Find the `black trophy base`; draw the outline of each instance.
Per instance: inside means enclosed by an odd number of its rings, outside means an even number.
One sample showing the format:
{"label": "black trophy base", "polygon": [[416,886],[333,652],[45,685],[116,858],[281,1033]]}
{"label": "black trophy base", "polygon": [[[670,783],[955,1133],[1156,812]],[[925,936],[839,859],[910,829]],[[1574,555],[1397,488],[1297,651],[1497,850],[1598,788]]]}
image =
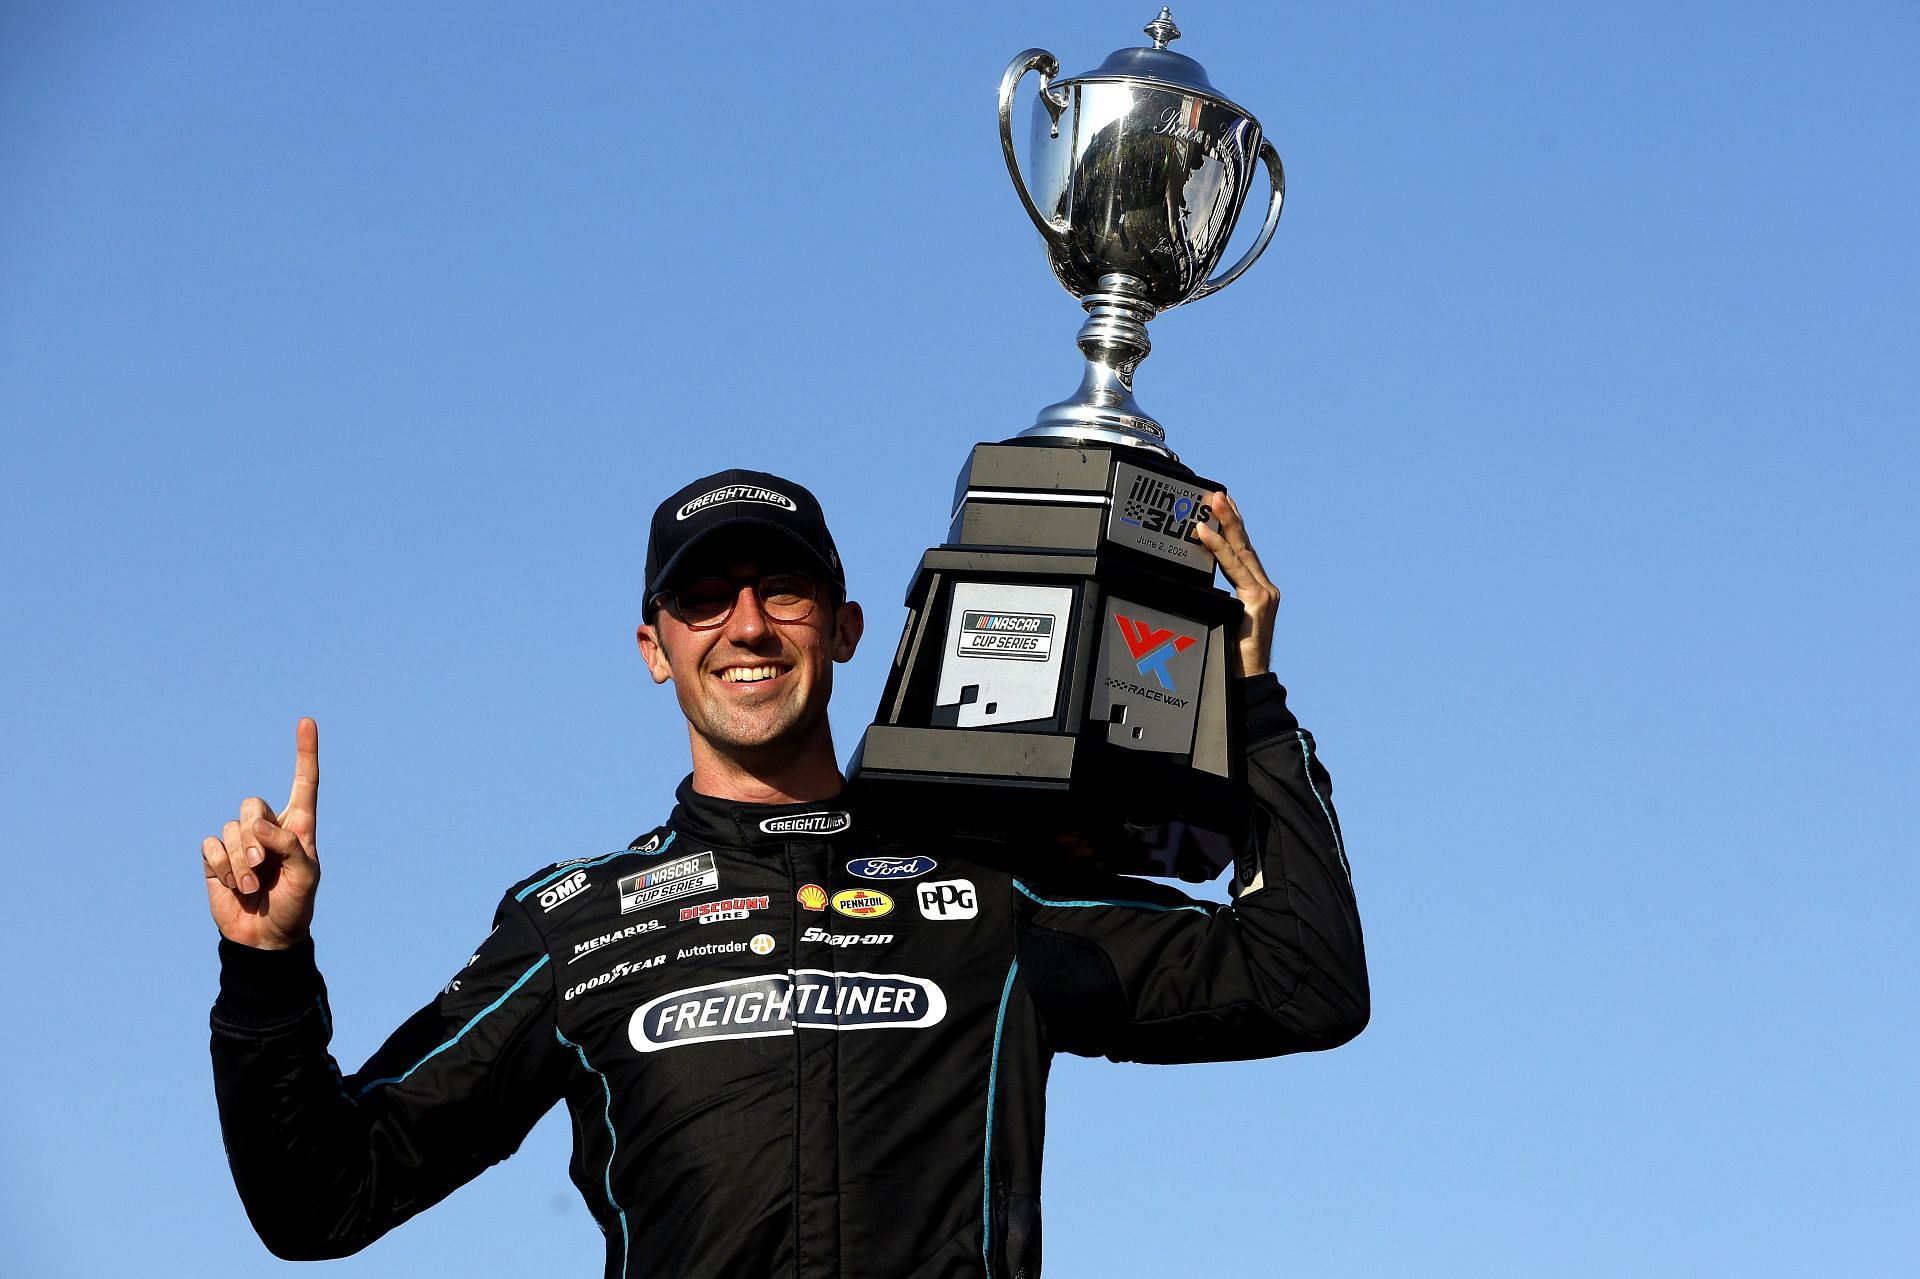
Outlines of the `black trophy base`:
{"label": "black trophy base", "polygon": [[960,478],[948,543],[925,553],[907,596],[909,615],[878,712],[849,769],[874,803],[898,809],[917,826],[1036,851],[1075,849],[1112,871],[1207,881],[1227,866],[1244,819],[1242,724],[1228,684],[1227,659],[1242,612],[1237,599],[1213,587],[1213,558],[1192,534],[1210,516],[1203,499],[1216,486],[1164,456],[1124,447],[1026,440],[976,446]]}

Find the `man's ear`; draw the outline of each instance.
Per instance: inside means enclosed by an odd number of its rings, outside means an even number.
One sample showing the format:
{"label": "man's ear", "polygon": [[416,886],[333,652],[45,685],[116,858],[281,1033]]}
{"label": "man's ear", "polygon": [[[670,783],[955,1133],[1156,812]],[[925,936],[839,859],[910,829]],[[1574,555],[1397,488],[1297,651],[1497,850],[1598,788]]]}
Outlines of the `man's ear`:
{"label": "man's ear", "polygon": [[671,669],[656,628],[650,624],[642,623],[636,628],[636,639],[639,650],[653,680],[657,684],[669,682],[671,678]]}
{"label": "man's ear", "polygon": [[864,620],[861,606],[856,602],[850,600],[841,604],[835,611],[835,625],[832,640],[832,657],[835,662],[845,663],[851,659],[864,630]]}

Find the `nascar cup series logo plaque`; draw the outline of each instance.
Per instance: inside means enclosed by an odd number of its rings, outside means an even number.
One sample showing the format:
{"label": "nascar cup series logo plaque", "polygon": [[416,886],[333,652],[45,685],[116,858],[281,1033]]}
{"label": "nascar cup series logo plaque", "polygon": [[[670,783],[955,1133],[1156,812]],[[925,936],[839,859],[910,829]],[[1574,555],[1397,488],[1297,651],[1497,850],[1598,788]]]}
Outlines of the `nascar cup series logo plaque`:
{"label": "nascar cup series logo plaque", "polygon": [[[1181,34],[1165,8],[1145,29],[1152,46],[1119,49],[1094,71],[1055,82],[1058,61],[1044,50],[1025,50],[1007,68],[998,93],[1001,145],[1019,200],[1039,232],[1054,275],[1088,314],[1077,339],[1086,363],[1079,391],[1003,442],[976,445],[959,478],[946,544],[926,552],[907,598],[910,615],[878,713],[854,761],[854,773],[917,806],[942,805],[956,829],[1004,835],[1024,826],[1040,837],[1066,829],[1122,831],[1100,854],[1113,869],[1208,880],[1224,866],[1236,815],[1242,734],[1227,686],[1226,655],[1240,612],[1237,600],[1213,587],[1214,563],[1194,531],[1212,518],[1204,499],[1219,485],[1195,475],[1167,446],[1165,429],[1133,400],[1133,374],[1150,349],[1145,324],[1162,311],[1203,298],[1237,279],[1267,247],[1284,201],[1284,168],[1256,120],[1213,87],[1199,63],[1166,47]],[[1269,191],[1263,224],[1241,258],[1215,275],[1239,216],[1263,170]],[[1028,71],[1039,72],[1030,146],[1023,165],[1011,125],[1016,91]]]}

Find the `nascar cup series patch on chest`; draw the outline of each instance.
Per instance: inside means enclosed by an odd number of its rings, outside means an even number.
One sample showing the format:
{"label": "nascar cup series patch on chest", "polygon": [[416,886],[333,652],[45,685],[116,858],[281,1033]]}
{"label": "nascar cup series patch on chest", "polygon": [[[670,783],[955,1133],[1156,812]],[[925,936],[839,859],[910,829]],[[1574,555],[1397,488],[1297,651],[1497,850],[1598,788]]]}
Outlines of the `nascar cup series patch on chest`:
{"label": "nascar cup series patch on chest", "polygon": [[619,878],[618,885],[622,913],[630,913],[683,897],[718,889],[719,879],[712,852],[705,852],[663,863],[650,869]]}

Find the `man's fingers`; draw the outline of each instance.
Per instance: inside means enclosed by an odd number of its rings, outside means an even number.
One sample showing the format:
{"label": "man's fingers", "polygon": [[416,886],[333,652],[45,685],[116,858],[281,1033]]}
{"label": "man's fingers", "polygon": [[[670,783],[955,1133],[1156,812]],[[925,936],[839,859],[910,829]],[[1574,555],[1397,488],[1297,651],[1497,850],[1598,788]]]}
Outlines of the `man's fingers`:
{"label": "man's fingers", "polygon": [[319,787],[318,734],[316,721],[309,717],[303,717],[298,723],[296,730],[296,764],[294,778],[286,810],[281,819],[296,812],[304,813],[310,821],[317,812],[317,795]]}
{"label": "man's fingers", "polygon": [[266,853],[287,861],[305,860],[308,856],[307,850],[296,832],[283,828],[268,816],[256,818],[251,823],[243,823],[243,842],[246,847],[263,849]]}
{"label": "man's fingers", "polygon": [[1220,524],[1218,531],[1202,525],[1201,540],[1215,555],[1229,581],[1243,597],[1247,594],[1278,596],[1278,591],[1269,578],[1251,544],[1243,517],[1232,497],[1221,490],[1209,495],[1208,502]]}
{"label": "man's fingers", "polygon": [[220,838],[210,836],[203,839],[202,850],[205,873],[208,879],[219,882],[230,890],[234,888],[234,884],[228,857],[224,843]]}
{"label": "man's fingers", "polygon": [[234,891],[243,895],[258,891],[258,881],[247,860],[240,821],[234,820],[223,825],[220,839],[227,859],[227,869],[229,878],[225,880]]}

